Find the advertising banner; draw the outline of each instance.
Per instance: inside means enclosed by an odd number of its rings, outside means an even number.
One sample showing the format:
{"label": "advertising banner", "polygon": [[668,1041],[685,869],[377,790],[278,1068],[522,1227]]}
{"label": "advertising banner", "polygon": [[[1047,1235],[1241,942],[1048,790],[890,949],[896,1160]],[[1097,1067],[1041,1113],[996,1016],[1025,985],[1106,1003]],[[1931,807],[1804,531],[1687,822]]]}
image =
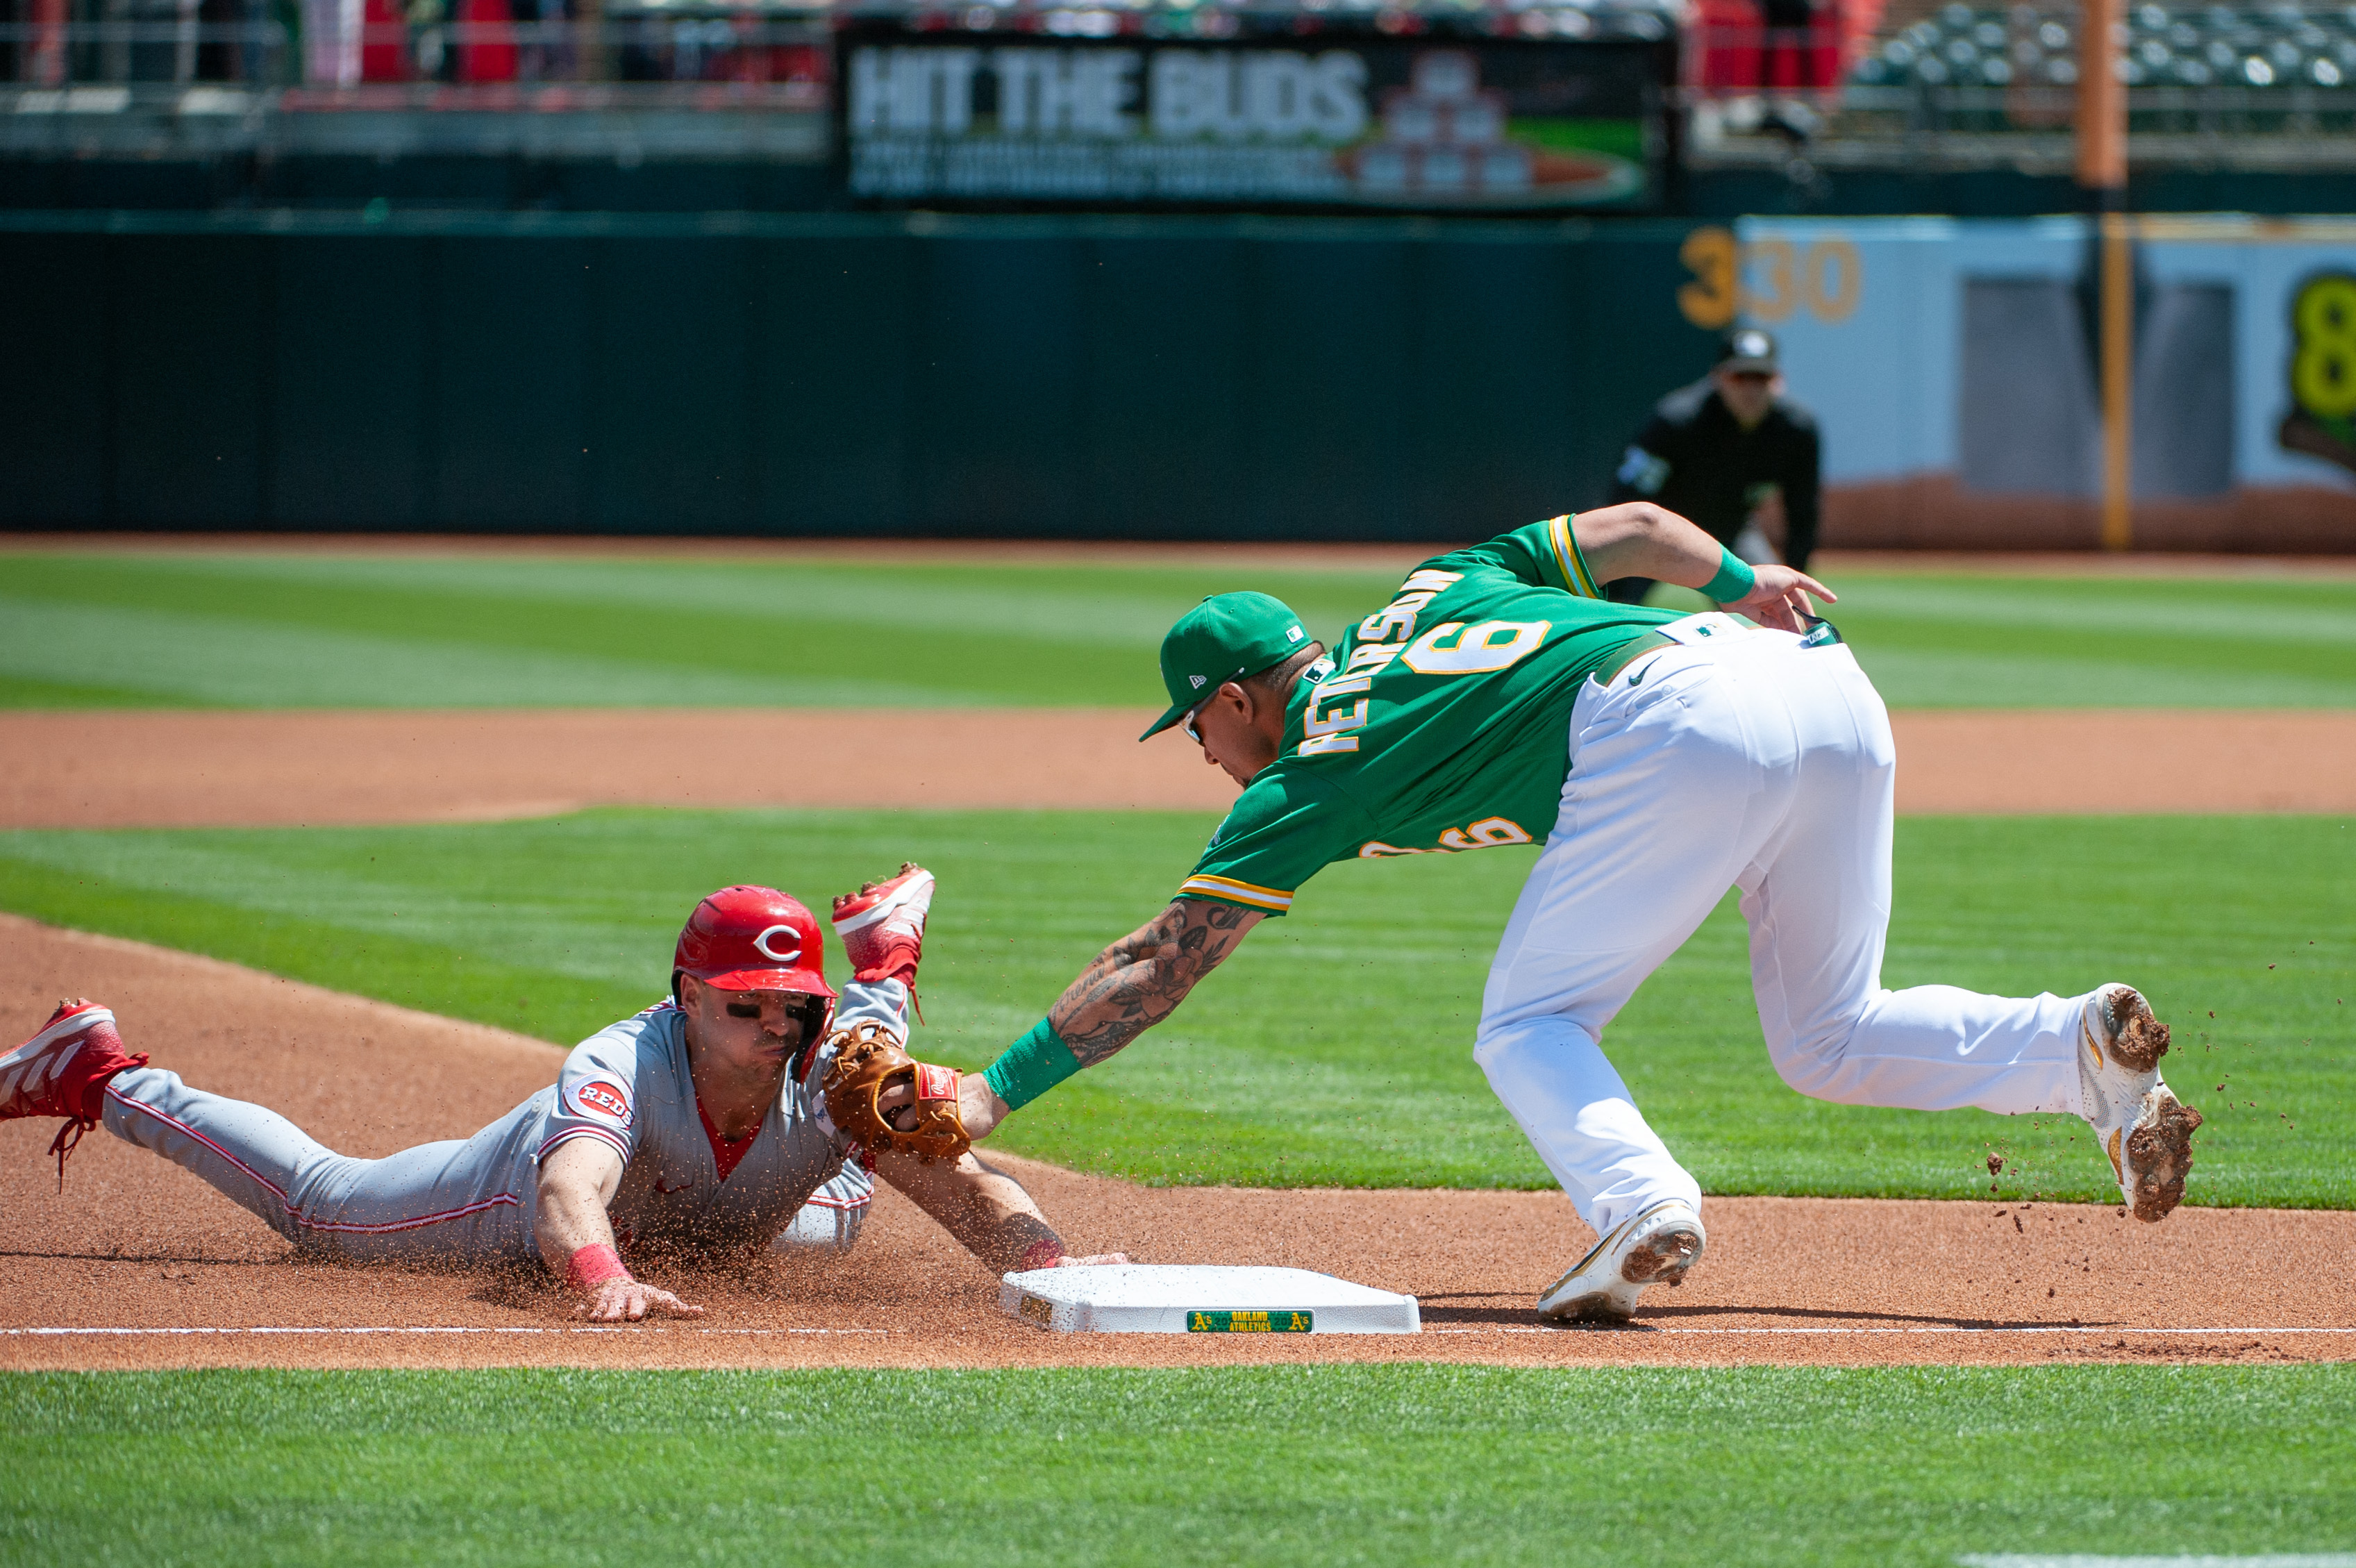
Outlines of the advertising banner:
{"label": "advertising banner", "polygon": [[[1790,394],[1816,413],[1823,431],[1827,544],[2083,549],[2094,541],[2104,453],[2094,241],[2084,220],[2065,217],[2022,220],[1758,219],[1687,236],[1681,308],[1696,325],[1757,324],[1778,334]],[[2134,220],[2129,455],[2136,545],[2258,551],[2356,548],[2356,220],[2153,216]]]}
{"label": "advertising banner", "polygon": [[1040,35],[915,35],[892,28],[851,29],[841,48],[848,187],[852,197],[891,202],[1074,205],[1348,207],[1451,210],[1646,208],[1657,198],[1665,46],[1640,42],[1559,43],[1319,35],[1223,40],[1073,39]]}

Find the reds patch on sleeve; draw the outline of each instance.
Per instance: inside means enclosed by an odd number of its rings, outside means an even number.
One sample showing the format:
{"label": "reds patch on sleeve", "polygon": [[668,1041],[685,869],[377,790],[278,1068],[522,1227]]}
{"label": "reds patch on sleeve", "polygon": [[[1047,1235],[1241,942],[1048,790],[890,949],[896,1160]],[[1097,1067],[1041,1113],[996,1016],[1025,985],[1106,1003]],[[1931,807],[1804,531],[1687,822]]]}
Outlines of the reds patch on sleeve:
{"label": "reds patch on sleeve", "polygon": [[627,1090],[619,1082],[609,1079],[595,1078],[583,1080],[568,1088],[565,1093],[565,1110],[571,1114],[586,1119],[606,1122],[619,1128],[629,1128],[634,1118]]}
{"label": "reds patch on sleeve", "polygon": [[920,1100],[953,1100],[958,1098],[959,1074],[956,1069],[931,1064],[917,1063],[916,1069],[916,1096]]}

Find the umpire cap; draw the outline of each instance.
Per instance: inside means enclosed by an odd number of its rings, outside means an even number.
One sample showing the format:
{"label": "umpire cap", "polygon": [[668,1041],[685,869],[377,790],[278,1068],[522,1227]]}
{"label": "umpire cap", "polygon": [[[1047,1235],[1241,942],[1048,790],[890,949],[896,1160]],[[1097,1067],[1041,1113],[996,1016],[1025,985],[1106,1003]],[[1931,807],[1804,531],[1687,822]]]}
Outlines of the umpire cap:
{"label": "umpire cap", "polygon": [[1776,340],[1772,334],[1759,328],[1741,328],[1730,332],[1723,338],[1716,368],[1738,372],[1775,373],[1778,370]]}

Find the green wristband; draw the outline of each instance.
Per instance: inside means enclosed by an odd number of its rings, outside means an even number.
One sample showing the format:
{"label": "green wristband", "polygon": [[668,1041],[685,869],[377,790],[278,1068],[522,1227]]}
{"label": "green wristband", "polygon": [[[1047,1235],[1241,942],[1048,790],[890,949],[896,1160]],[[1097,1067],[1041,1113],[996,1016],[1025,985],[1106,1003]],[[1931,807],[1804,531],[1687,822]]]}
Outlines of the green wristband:
{"label": "green wristband", "polygon": [[1752,591],[1757,580],[1754,569],[1733,553],[1731,550],[1721,545],[1722,561],[1717,575],[1699,590],[1714,602],[1722,605],[1740,601]]}
{"label": "green wristband", "polygon": [[1080,1066],[1074,1053],[1044,1017],[998,1058],[983,1073],[988,1084],[1012,1109],[1020,1109],[1079,1070]]}

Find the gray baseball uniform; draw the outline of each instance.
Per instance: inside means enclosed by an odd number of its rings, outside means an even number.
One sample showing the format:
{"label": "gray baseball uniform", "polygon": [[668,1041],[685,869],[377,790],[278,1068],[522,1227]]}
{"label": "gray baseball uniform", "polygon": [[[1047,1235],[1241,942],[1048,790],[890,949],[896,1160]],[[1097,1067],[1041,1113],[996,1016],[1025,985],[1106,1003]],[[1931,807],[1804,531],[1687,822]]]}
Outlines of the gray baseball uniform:
{"label": "gray baseball uniform", "polygon": [[[821,1047],[793,1078],[724,1178],[690,1079],[682,1013],[668,999],[581,1042],[567,1057],[558,1079],[469,1139],[426,1144],[373,1161],[334,1153],[272,1110],[188,1087],[171,1071],[134,1068],[108,1082],[102,1122],[111,1133],[191,1170],[306,1252],[326,1259],[463,1264],[534,1259],[538,1165],[574,1137],[597,1138],[622,1156],[626,1169],[609,1210],[618,1243],[650,1242],[702,1252],[752,1246],[845,1248],[854,1240],[873,1192],[873,1177],[827,1117],[818,1087],[831,1053]],[[879,1022],[905,1041],[909,993],[898,981],[844,984],[836,1024]]]}

